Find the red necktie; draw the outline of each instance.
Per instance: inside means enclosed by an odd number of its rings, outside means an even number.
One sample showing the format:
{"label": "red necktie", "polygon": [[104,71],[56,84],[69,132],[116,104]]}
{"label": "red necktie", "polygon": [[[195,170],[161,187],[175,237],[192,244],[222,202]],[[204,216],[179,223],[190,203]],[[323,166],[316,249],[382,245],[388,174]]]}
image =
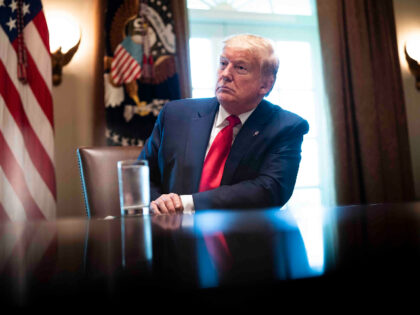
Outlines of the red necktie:
{"label": "red necktie", "polygon": [[210,255],[215,265],[219,270],[223,271],[227,271],[232,268],[233,262],[233,258],[224,235],[221,231],[210,234],[204,235],[205,244]]}
{"label": "red necktie", "polygon": [[[237,116],[232,115],[227,118],[229,125],[223,128],[216,136],[205,159],[203,167],[199,190],[200,192],[210,190],[219,187],[223,174],[225,164],[231,148],[233,137],[233,129],[237,124],[241,123]],[[210,235],[204,235],[205,243],[210,254],[219,269],[226,270],[231,268],[233,259],[223,233],[221,232],[217,232]]]}
{"label": "red necktie", "polygon": [[205,159],[201,177],[199,190],[200,192],[210,190],[215,188],[219,186],[222,178],[225,164],[231,148],[233,137],[233,129],[237,124],[241,123],[239,117],[232,115],[227,118],[229,125],[223,128],[217,135],[213,142],[207,155]]}

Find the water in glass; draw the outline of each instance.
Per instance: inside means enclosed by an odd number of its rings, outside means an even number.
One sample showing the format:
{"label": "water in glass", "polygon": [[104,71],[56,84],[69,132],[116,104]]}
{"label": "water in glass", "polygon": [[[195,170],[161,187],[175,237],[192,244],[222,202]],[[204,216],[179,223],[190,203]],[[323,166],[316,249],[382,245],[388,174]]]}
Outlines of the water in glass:
{"label": "water in glass", "polygon": [[150,201],[149,167],[148,166],[147,161],[139,160],[133,161],[118,161],[119,190],[121,211],[123,216],[137,214],[147,214]]}

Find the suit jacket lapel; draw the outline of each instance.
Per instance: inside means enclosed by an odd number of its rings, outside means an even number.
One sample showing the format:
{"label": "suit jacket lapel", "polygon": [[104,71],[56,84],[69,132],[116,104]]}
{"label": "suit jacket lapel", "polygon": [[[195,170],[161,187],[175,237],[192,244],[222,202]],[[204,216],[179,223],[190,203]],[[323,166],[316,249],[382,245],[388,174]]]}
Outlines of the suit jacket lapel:
{"label": "suit jacket lapel", "polygon": [[273,105],[267,101],[263,100],[258,106],[245,123],[236,137],[226,162],[221,184],[230,184],[239,163],[244,155],[247,154],[249,146],[260,137],[263,132],[263,127],[269,120],[271,116],[271,112],[273,109]]}
{"label": "suit jacket lapel", "polygon": [[190,169],[187,175],[190,180],[184,180],[184,191],[187,193],[193,193],[198,191],[199,184],[206,151],[215,116],[218,106],[217,98],[212,98],[204,107],[197,103],[198,111],[193,115],[190,126],[189,137],[187,140],[186,151],[185,157],[186,165],[190,165]]}

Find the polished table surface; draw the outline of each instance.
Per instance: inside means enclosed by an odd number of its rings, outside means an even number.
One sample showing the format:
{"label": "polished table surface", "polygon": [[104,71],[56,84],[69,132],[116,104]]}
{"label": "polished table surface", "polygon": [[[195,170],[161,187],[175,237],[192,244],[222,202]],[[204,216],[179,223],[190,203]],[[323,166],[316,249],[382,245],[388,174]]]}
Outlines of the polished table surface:
{"label": "polished table surface", "polygon": [[8,222],[0,223],[0,293],[2,306],[41,308],[47,304],[67,307],[83,305],[106,308],[132,304],[166,308],[195,306],[208,307],[232,306],[238,309],[258,306],[281,305],[299,299],[303,305],[309,297],[319,299],[345,299],[351,296],[353,300],[372,298],[375,293],[384,299],[402,295],[408,299],[406,292],[418,293],[420,269],[420,202],[408,203],[287,210],[276,209],[203,211],[192,215],[156,216],[100,219],[73,218],[50,221]]}

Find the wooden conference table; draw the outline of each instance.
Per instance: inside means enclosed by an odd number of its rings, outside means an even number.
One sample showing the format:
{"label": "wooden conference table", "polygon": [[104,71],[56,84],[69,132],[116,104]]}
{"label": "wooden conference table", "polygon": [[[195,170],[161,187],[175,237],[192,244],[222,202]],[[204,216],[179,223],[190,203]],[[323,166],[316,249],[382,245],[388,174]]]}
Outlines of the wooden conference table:
{"label": "wooden conference table", "polygon": [[208,308],[233,307],[238,310],[256,307],[282,306],[300,301],[297,305],[305,306],[308,301],[373,300],[376,295],[381,302],[390,301],[396,297],[409,299],[409,293],[418,293],[420,269],[420,203],[405,203],[339,207],[328,209],[311,209],[285,210],[273,209],[214,211],[206,211],[190,215],[132,217],[134,218],[93,219],[79,218],[11,223],[0,223],[0,294],[2,310],[6,307],[54,308],[87,307],[108,309],[131,305],[142,307],[147,305],[159,310],[192,307]]}

